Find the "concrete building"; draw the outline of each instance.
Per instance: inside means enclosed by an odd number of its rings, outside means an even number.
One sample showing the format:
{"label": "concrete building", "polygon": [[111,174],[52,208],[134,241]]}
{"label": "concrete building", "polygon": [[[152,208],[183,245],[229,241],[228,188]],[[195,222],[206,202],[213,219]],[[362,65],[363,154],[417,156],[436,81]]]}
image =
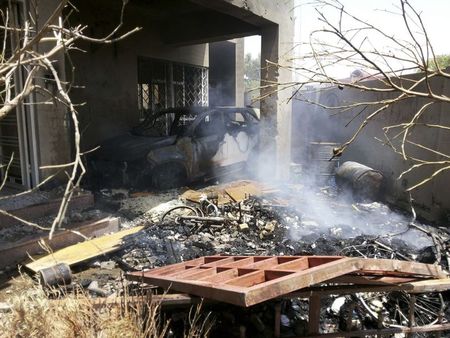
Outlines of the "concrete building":
{"label": "concrete building", "polygon": [[[76,46],[85,52],[75,50],[70,52],[70,59],[62,54],[54,60],[58,71],[74,83],[71,93],[72,100],[80,105],[78,109],[82,139],[82,151],[89,150],[100,142],[128,129],[139,121],[147,111],[169,106],[223,104],[243,105],[243,66],[239,61],[243,56],[242,37],[258,34],[262,36],[261,59],[277,62],[280,55],[287,56],[293,42],[293,23],[290,14],[294,2],[282,0],[194,0],[154,1],[131,0],[126,7],[122,32],[138,26],[142,28],[139,32],[115,44],[100,45],[84,41]],[[9,180],[11,184],[29,187],[35,186],[55,170],[39,168],[43,166],[67,163],[71,160],[73,139],[70,120],[65,107],[56,101],[49,105],[28,105],[43,98],[34,95],[6,120],[0,122],[0,152],[3,163],[13,151],[17,156]],[[287,176],[290,159],[290,133],[291,109],[285,100],[289,93],[273,91],[261,103],[262,130],[261,134],[266,155],[276,159],[278,176]],[[86,25],[85,34],[95,37],[103,37],[113,30],[119,21],[122,1],[99,0],[92,2],[76,0],[72,2],[79,10],[70,14],[69,23]],[[59,2],[55,0],[37,0],[38,12],[30,0],[13,1],[17,19],[36,10],[39,25],[43,25]],[[267,68],[264,63],[261,77],[264,81],[289,82],[292,74],[285,70],[278,71],[275,67]],[[50,74],[39,74],[36,81],[51,91],[55,89],[49,80]],[[48,46],[42,44],[39,48],[45,51]]]}

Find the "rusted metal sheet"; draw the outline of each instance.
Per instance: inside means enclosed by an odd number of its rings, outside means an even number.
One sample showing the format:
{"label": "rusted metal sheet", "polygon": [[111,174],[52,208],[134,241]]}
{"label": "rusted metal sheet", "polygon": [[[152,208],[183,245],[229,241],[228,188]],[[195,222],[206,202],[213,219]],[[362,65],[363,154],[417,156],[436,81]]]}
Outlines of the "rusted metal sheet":
{"label": "rusted metal sheet", "polygon": [[326,282],[341,276],[350,274],[362,276],[409,277],[408,282],[412,279],[445,278],[446,276],[438,266],[419,263],[394,260],[376,259],[366,259],[335,256],[207,256],[193,260],[147,271],[130,273],[127,278],[148,283],[173,290],[242,306],[249,306],[321,283]]}

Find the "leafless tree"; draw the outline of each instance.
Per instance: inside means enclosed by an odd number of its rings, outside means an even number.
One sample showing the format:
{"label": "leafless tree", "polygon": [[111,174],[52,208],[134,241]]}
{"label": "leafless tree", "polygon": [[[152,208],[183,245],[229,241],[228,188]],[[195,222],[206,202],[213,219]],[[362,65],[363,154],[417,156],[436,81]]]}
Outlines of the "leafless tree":
{"label": "leafless tree", "polygon": [[[408,100],[416,99],[418,103],[414,112],[397,123],[383,126],[384,138],[379,140],[410,163],[409,167],[401,173],[399,178],[420,168],[431,168],[431,174],[408,187],[406,191],[411,191],[425,184],[440,174],[450,169],[450,154],[447,149],[439,149],[417,141],[417,136],[426,129],[450,133],[450,124],[430,118],[441,106],[450,103],[450,98],[444,91],[444,86],[438,84],[450,78],[448,70],[441,68],[421,15],[408,0],[399,0],[393,11],[383,10],[386,15],[386,26],[376,27],[364,18],[353,14],[338,0],[318,0],[307,4],[314,6],[318,17],[323,27],[311,33],[309,41],[301,46],[303,57],[270,64],[271,66],[288,68],[296,74],[296,80],[291,83],[283,84],[281,89],[293,90],[296,98],[320,107],[334,114],[346,112],[353,114],[353,120],[363,117],[354,134],[336,150],[334,156],[339,156],[354,142],[372,121],[383,114],[394,114],[394,108]],[[319,95],[310,95],[313,91],[322,93],[336,88],[360,92],[359,100],[332,105],[324,104]],[[344,78],[336,69],[359,69],[358,76]],[[265,86],[280,91],[280,85],[270,83]],[[391,24],[394,19],[400,23],[394,31]]]}
{"label": "leafless tree", "polygon": [[[121,34],[127,0],[123,0],[120,20],[117,25],[106,37],[91,37],[85,34],[87,26],[81,25],[70,25],[68,18],[76,8],[67,0],[61,0],[43,25],[38,25],[35,15],[29,13],[20,25],[11,20],[11,9],[10,4],[0,11],[1,20],[0,29],[2,33],[0,65],[0,84],[2,101],[0,105],[0,122],[30,95],[38,94],[47,99],[34,104],[52,104],[58,102],[66,107],[71,117],[74,134],[74,156],[72,162],[43,167],[40,169],[52,169],[63,171],[67,177],[67,182],[59,210],[50,227],[46,227],[17,217],[5,210],[0,209],[0,214],[7,215],[25,224],[49,231],[50,240],[55,230],[62,225],[70,199],[79,186],[85,170],[82,160],[82,153],[80,149],[80,133],[77,115],[77,105],[73,103],[70,97],[71,83],[66,81],[64,75],[59,72],[55,66],[56,58],[64,53],[70,61],[69,53],[73,50],[78,49],[77,42],[82,41],[101,44],[110,44],[121,40],[138,31],[139,27]],[[39,84],[38,77],[43,71],[49,74],[56,90],[52,91]],[[13,198],[30,193],[38,189],[55,177],[56,173],[45,179],[37,186],[32,189],[12,195],[0,196],[0,199]],[[8,173],[13,159],[14,153],[8,163],[0,163],[5,173],[0,184],[0,190],[4,188],[8,179]],[[26,73],[21,90],[17,91],[15,75],[19,72]],[[38,7],[40,2],[32,2]]]}

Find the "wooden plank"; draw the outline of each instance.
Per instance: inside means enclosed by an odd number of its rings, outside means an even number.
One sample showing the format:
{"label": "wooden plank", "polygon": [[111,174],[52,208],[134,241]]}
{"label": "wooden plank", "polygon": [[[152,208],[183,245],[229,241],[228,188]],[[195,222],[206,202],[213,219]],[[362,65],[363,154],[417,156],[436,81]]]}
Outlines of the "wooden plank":
{"label": "wooden plank", "polygon": [[153,274],[158,275],[165,275],[170,274],[177,271],[184,270],[189,268],[193,268],[200,265],[205,263],[205,261],[204,257],[199,257],[201,258],[196,259],[186,262],[175,264],[173,264],[156,269],[150,270],[145,270],[142,272],[151,271],[152,271]]}
{"label": "wooden plank", "polygon": [[[225,283],[226,285],[230,285],[243,287],[247,287],[251,286],[256,285],[265,281],[265,275],[264,271],[260,270],[253,271],[249,270],[247,271],[252,271],[230,280]],[[242,271],[242,269],[238,269],[238,273]]]}
{"label": "wooden plank", "polygon": [[258,261],[252,264],[246,266],[246,268],[261,269],[273,268],[278,265],[278,257],[274,257],[270,258]]}
{"label": "wooden plank", "polygon": [[368,274],[372,275],[379,274],[393,276],[406,276],[410,275],[431,277],[438,278],[447,278],[449,275],[445,273],[439,265],[426,264],[415,262],[395,260],[385,259],[360,259],[357,264],[362,274]]}
{"label": "wooden plank", "polygon": [[387,285],[400,284],[410,282],[417,281],[417,277],[392,277],[378,276],[374,277],[370,276],[346,275],[345,276],[341,276],[331,280],[326,283],[330,283],[345,284],[370,285]]}
{"label": "wooden plank", "polygon": [[309,256],[308,258],[309,262],[309,266],[310,268],[324,264],[330,262],[338,260],[341,258],[344,258],[341,256]]}
{"label": "wooden plank", "polygon": [[242,261],[248,258],[249,257],[241,256],[243,257],[238,256],[232,257],[222,256],[225,258],[221,260],[208,263],[206,263],[202,266],[209,267],[215,267],[219,265],[222,267],[225,267],[228,263],[234,264],[237,262]]}
{"label": "wooden plank", "polygon": [[274,312],[274,338],[280,338],[281,334],[281,302],[277,302],[275,305]]}
{"label": "wooden plank", "polygon": [[304,270],[308,268],[309,268],[309,261],[308,257],[301,257],[303,258],[299,258],[283,263],[282,263],[275,267],[273,268],[276,270],[280,269],[289,270],[293,269],[298,270]]}
{"label": "wooden plank", "polygon": [[213,267],[206,267],[208,268],[192,269],[186,270],[177,274],[177,278],[182,278],[188,280],[196,280],[196,279],[217,274],[217,269]]}
{"label": "wooden plank", "polygon": [[409,288],[408,292],[413,293],[439,292],[446,291],[450,290],[450,278],[442,278],[444,279],[440,279],[421,281],[407,283],[403,286],[405,286]]}
{"label": "wooden plank", "polygon": [[[208,269],[198,270],[194,271],[183,276],[184,279],[197,280],[206,277],[217,276],[217,273],[220,272],[224,272],[228,270],[223,270],[219,271],[218,272],[218,268],[206,268]],[[230,270],[234,270],[231,268],[229,268],[228,271]]]}
{"label": "wooden plank", "polygon": [[[23,208],[12,210],[7,210],[7,212],[11,214],[29,221],[32,221],[39,218],[55,214],[58,212],[61,203],[61,199],[55,199],[43,203],[35,204]],[[94,205],[94,197],[92,193],[88,192],[84,192],[79,195],[73,196],[69,202],[68,211],[76,209],[84,209],[90,207]],[[20,223],[15,219],[3,214],[0,214],[0,227],[5,227]]]}
{"label": "wooden plank", "polygon": [[263,189],[262,185],[255,182],[243,182],[242,184],[238,186],[230,187],[226,188],[225,191],[232,199],[235,202],[240,202],[246,199],[250,196],[259,196],[263,194]]}
{"label": "wooden plank", "polygon": [[27,268],[35,272],[59,263],[65,263],[70,266],[90,259],[101,255],[110,253],[119,250],[121,246],[123,238],[136,233],[144,229],[144,226],[139,226],[132,228],[123,230],[116,233],[104,236],[79,243],[57,251],[34,261],[26,265]]}
{"label": "wooden plank", "polygon": [[184,192],[180,197],[185,200],[196,203],[199,203],[201,198],[203,194],[200,192],[193,190],[188,190]]}
{"label": "wooden plank", "polygon": [[226,282],[235,278],[239,276],[239,272],[237,268],[233,268],[229,270],[225,270],[216,274],[216,275],[205,277],[198,279],[204,282],[216,283],[217,282],[226,283]]}
{"label": "wooden plank", "polygon": [[296,273],[298,271],[292,270],[264,270],[265,274],[265,281],[269,281],[281,278],[282,277],[291,275]]}
{"label": "wooden plank", "polygon": [[53,250],[57,250],[85,240],[79,234],[72,232],[75,231],[80,233],[86,237],[97,237],[112,232],[117,232],[119,229],[119,219],[114,217],[108,217],[94,222],[90,221],[69,227],[69,229],[56,232],[50,241],[47,236],[32,237],[13,243],[7,245],[3,245],[0,249],[0,268],[17,264],[29,259],[29,256],[41,254],[46,253],[38,242],[43,241],[45,245]]}
{"label": "wooden plank", "polygon": [[[226,204],[234,202],[239,202],[244,200],[250,196],[258,196],[278,192],[280,190],[274,189],[259,182],[247,180],[241,180],[222,185],[220,185],[211,189],[205,189],[201,191],[189,190],[185,191],[181,196],[181,198],[195,203],[199,203],[203,195],[211,196],[214,195],[217,202],[220,205]],[[280,204],[287,205],[285,201],[280,201]]]}
{"label": "wooden plank", "polygon": [[312,295],[314,296],[309,297],[309,305],[308,326],[308,333],[312,335],[314,334],[318,334],[319,333],[320,325],[320,316],[321,304],[321,300],[320,296],[316,295]]}
{"label": "wooden plank", "polygon": [[229,285],[221,285],[221,287],[214,287],[219,282],[211,282],[200,280],[195,283],[189,283],[185,281],[181,281],[174,279],[146,276],[144,272],[135,272],[127,274],[128,280],[143,282],[155,285],[172,290],[185,290],[184,293],[218,301],[229,303],[241,306],[245,303],[245,294],[242,288]]}
{"label": "wooden plank", "polygon": [[[342,295],[358,292],[380,292],[403,291],[410,293],[442,292],[450,290],[450,278],[444,279],[433,279],[424,281],[410,282],[401,284],[381,285],[351,285],[315,286],[287,294],[281,297],[286,299],[295,298],[307,298],[315,294],[322,296],[327,296],[335,294]],[[329,281],[334,281],[334,279]]]}
{"label": "wooden plank", "polygon": [[[200,304],[213,303],[215,302],[186,294],[157,294],[159,295],[139,296],[116,297],[94,298],[87,299],[94,309],[100,309],[104,307],[109,307],[122,306],[125,304],[133,305],[138,304],[154,303],[158,304],[162,307],[177,307],[190,306],[194,304]],[[71,298],[65,298],[63,299],[49,300],[50,306],[63,306]]]}
{"label": "wooden plank", "polygon": [[[208,195],[208,193],[192,190],[186,190],[180,197],[185,200],[196,203],[200,203],[200,201],[203,195]],[[217,203],[220,205],[227,204],[233,202],[233,201],[230,196],[229,196],[224,192],[220,191],[216,191],[217,197]]]}
{"label": "wooden plank", "polygon": [[227,263],[223,265],[220,266],[224,267],[237,267],[235,268],[245,267],[255,262],[254,257],[248,257],[248,258],[236,260],[233,262]]}

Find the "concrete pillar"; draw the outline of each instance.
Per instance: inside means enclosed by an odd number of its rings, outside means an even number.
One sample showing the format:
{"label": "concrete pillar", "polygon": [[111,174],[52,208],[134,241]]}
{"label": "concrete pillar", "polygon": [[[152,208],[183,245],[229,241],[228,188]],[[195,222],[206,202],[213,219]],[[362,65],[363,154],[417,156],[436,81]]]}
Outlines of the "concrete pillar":
{"label": "concrete pillar", "polygon": [[292,72],[279,68],[266,62],[282,63],[284,58],[292,51],[293,21],[286,17],[286,22],[275,25],[266,26],[262,29],[261,50],[261,98],[261,131],[260,135],[261,139],[261,144],[260,142],[262,174],[264,178],[274,177],[278,180],[285,180],[289,179],[289,169],[291,154],[291,129],[292,105],[289,99],[292,93],[287,90],[281,90],[280,84],[287,83],[292,81]]}
{"label": "concrete pillar", "polygon": [[235,49],[236,48],[235,56],[236,72],[235,70],[236,83],[235,87],[236,95],[235,94],[236,99],[235,106],[244,106],[244,93],[245,89],[244,82],[244,76],[245,72],[244,67],[244,38],[235,39],[236,43]]}
{"label": "concrete pillar", "polygon": [[[37,93],[35,99],[38,103],[48,100],[53,103],[49,105],[35,105],[34,107],[37,120],[37,150],[39,154],[39,166],[66,164],[71,162],[72,143],[71,124],[66,107],[61,103],[42,93]],[[60,1],[55,0],[39,2],[39,15],[37,19],[38,30],[42,27],[58,5]],[[51,81],[46,83],[43,79],[47,77],[52,78],[50,71],[41,70],[37,76],[36,83],[57,95],[57,89],[55,84]],[[61,81],[65,81],[65,57],[63,51],[52,57],[53,64],[59,75]],[[55,173],[58,169],[40,169],[40,181]],[[44,53],[52,48],[55,44],[44,42],[38,46],[39,53]],[[66,175],[62,173],[58,178],[64,182],[66,179]]]}

